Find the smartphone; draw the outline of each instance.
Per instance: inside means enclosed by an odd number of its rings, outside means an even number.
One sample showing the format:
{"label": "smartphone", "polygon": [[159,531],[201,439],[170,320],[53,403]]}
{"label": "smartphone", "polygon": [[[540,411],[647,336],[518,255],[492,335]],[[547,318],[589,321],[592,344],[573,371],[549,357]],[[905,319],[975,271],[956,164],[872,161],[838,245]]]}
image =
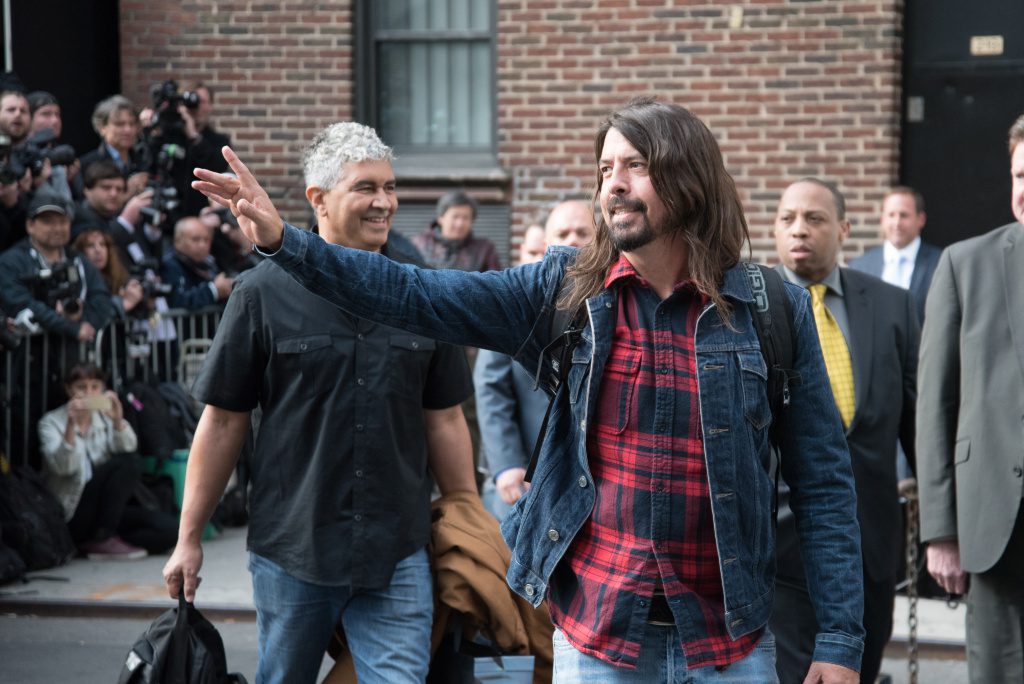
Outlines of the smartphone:
{"label": "smartphone", "polygon": [[105,411],[110,409],[112,405],[111,399],[107,396],[103,395],[91,395],[81,398],[85,408],[96,410]]}

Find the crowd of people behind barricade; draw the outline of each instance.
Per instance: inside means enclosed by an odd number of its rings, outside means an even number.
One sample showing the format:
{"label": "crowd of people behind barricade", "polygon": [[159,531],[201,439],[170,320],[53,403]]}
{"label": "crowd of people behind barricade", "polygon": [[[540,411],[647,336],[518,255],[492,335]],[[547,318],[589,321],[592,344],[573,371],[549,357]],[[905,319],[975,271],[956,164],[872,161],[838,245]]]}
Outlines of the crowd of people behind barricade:
{"label": "crowd of people behind barricade", "polygon": [[[0,449],[8,462],[42,471],[60,500],[79,550],[92,556],[135,557],[142,550],[165,552],[176,540],[176,522],[145,520],[131,496],[139,474],[111,455],[123,452],[150,453],[154,435],[133,433],[130,422],[121,418],[122,404],[131,416],[154,409],[143,405],[134,382],[187,384],[213,334],[236,274],[257,264],[233,217],[190,188],[192,167],[226,168],[219,150],[231,140],[212,126],[213,90],[202,82],[183,92],[171,80],[154,89],[152,102],[144,109],[122,95],[112,95],[95,104],[91,123],[101,142],[92,150],[77,150],[61,142],[62,123],[60,101],[51,93],[27,87],[10,71],[0,83]],[[92,397],[94,386],[103,386],[107,394]]]}

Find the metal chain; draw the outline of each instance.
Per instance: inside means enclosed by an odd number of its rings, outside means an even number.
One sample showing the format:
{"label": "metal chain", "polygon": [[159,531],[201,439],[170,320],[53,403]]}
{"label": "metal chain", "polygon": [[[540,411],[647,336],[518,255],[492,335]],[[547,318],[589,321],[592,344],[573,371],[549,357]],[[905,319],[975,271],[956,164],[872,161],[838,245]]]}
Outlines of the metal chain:
{"label": "metal chain", "polygon": [[917,614],[918,598],[919,519],[919,501],[916,483],[904,487],[903,492],[906,502],[907,519],[906,530],[906,559],[908,611],[908,684],[917,684],[919,667],[918,662],[919,657],[917,632],[918,622]]}

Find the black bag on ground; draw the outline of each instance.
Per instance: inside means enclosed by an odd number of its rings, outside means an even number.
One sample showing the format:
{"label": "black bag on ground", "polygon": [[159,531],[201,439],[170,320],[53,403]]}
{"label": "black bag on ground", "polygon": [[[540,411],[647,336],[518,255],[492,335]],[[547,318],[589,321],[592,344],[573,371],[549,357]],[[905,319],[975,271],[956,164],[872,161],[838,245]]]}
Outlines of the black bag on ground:
{"label": "black bag on ground", "polygon": [[158,391],[166,403],[172,416],[177,420],[176,424],[186,437],[186,447],[191,444],[201,413],[201,406],[187,394],[179,384],[171,382],[161,382],[158,386]]}
{"label": "black bag on ground", "polygon": [[20,555],[28,570],[46,569],[64,564],[74,555],[76,549],[65,521],[62,507],[35,471],[27,467],[14,470],[6,474],[0,473],[0,522],[4,544],[12,548]]}
{"label": "black bag on ground", "polygon": [[126,387],[123,398],[124,417],[130,423],[138,438],[138,454],[157,457],[157,470],[164,461],[170,459],[174,450],[188,448],[190,437],[183,428],[179,419],[173,415],[170,406],[158,388],[141,381],[134,381]]}
{"label": "black bag on ground", "polygon": [[2,533],[2,529],[0,529],[0,586],[10,583],[22,578],[27,568],[22,558],[15,550],[4,543]]}
{"label": "black bag on ground", "polygon": [[227,674],[226,658],[222,640],[216,629],[191,603],[187,603],[181,594],[178,606],[167,611],[158,617],[138,639],[128,654],[117,684],[248,684],[242,674]]}

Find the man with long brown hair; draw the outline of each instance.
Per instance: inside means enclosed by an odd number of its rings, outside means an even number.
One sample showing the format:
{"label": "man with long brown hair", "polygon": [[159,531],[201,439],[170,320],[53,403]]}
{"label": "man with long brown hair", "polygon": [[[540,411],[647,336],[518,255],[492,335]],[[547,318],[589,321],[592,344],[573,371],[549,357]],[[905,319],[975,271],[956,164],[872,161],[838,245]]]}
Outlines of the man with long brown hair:
{"label": "man with long brown hair", "polygon": [[[596,139],[598,225],[595,241],[581,250],[552,247],[542,262],[494,273],[432,271],[394,264],[375,255],[337,248],[283,223],[261,186],[229,149],[224,155],[239,178],[199,170],[195,186],[231,209],[252,241],[305,286],[354,314],[442,339],[508,353],[543,378],[554,372],[547,350],[556,306],[579,312],[585,328],[567,360],[571,366],[557,393],[530,488],[505,519],[501,529],[513,552],[507,581],[516,592],[536,605],[546,596],[556,626],[554,679],[566,682],[774,682],[774,639],[765,626],[772,608],[774,579],[773,485],[768,431],[772,422],[764,361],[751,315],[752,289],[740,252],[748,236],[740,202],[711,132],[686,109],[642,97],[613,113],[599,128]],[[793,366],[803,383],[791,389],[779,432],[782,470],[793,491],[809,584],[820,624],[814,660],[805,682],[856,683],[862,645],[859,535],[849,459],[805,292],[786,288],[793,313]]]}

